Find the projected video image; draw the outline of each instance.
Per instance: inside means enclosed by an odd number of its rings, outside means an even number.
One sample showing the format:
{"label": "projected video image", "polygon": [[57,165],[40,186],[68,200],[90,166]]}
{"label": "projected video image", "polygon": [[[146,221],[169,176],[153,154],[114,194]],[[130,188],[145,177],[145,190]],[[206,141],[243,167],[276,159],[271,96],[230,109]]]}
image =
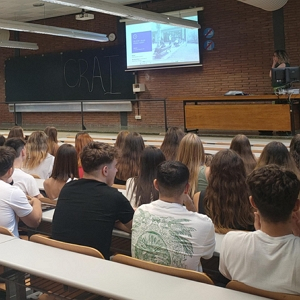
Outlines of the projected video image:
{"label": "projected video image", "polygon": [[[128,24],[126,26],[126,40],[127,62],[127,69],[160,66],[168,66],[179,65],[196,64],[200,62],[200,57],[198,41],[198,29],[191,29],[149,22],[150,23]],[[197,16],[186,18],[197,22]]]}

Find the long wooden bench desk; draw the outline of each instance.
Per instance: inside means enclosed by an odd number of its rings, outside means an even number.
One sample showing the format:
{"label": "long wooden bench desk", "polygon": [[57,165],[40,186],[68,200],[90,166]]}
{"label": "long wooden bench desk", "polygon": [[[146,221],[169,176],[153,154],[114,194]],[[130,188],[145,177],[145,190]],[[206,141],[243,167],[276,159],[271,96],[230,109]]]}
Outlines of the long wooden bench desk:
{"label": "long wooden bench desk", "polygon": [[164,300],[168,299],[177,300],[187,299],[192,300],[198,300],[202,299],[211,300],[219,299],[228,300],[245,300],[266,299],[260,297],[223,288],[154,272],[117,263],[44,245],[22,240],[17,238],[14,238],[0,244],[0,264],[15,270],[58,282],[63,284],[117,300],[129,299],[134,300]]}
{"label": "long wooden bench desk", "polygon": [[[184,127],[185,131],[200,129],[201,130],[234,130],[257,131],[263,130],[268,131],[290,131],[294,134],[296,130],[300,128],[299,117],[299,105],[300,95],[251,95],[247,96],[224,96],[214,97],[210,96],[204,97],[171,97],[167,99],[170,101],[179,101],[183,102],[184,116]],[[283,102],[280,104],[275,102]]]}

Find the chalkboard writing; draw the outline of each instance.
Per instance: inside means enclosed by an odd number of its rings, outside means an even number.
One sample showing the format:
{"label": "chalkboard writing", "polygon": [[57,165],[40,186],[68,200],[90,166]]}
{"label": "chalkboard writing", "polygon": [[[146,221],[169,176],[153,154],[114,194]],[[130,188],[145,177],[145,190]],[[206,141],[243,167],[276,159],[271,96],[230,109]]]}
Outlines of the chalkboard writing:
{"label": "chalkboard writing", "polygon": [[77,100],[108,100],[131,99],[135,99],[132,89],[132,85],[134,82],[134,74],[125,71],[125,51],[123,47],[110,47],[102,49],[93,49],[78,51],[73,51],[55,54],[35,55],[24,57],[17,57],[7,60],[5,64],[6,90],[6,102],[56,101],[68,100],[72,101]]}

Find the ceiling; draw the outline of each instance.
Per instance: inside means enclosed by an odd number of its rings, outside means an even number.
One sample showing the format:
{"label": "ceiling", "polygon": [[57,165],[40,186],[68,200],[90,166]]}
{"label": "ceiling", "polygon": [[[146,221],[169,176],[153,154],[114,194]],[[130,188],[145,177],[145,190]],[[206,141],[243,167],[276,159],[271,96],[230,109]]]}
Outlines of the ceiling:
{"label": "ceiling", "polygon": [[[54,17],[71,14],[80,13],[80,9],[70,7],[61,5],[53,4],[42,2],[38,0],[0,0],[1,7],[0,12],[0,19],[10,20],[15,21],[19,21],[23,22],[37,20]],[[106,2],[109,2],[123,5],[136,3],[145,2],[140,0],[110,0]],[[34,5],[44,4],[44,6],[34,6]]]}

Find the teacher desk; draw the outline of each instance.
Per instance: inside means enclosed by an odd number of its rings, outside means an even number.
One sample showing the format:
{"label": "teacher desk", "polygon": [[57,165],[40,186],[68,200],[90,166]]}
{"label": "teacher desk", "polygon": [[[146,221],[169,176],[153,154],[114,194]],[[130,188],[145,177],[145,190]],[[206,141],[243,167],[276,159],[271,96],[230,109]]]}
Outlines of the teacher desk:
{"label": "teacher desk", "polygon": [[211,96],[201,97],[171,97],[167,99],[170,101],[182,101],[184,112],[184,127],[185,131],[200,129],[209,130],[236,130],[259,131],[291,131],[294,135],[296,130],[300,128],[299,115],[299,105],[300,95],[290,94],[292,95],[255,95],[233,96],[221,96],[215,97]]}

